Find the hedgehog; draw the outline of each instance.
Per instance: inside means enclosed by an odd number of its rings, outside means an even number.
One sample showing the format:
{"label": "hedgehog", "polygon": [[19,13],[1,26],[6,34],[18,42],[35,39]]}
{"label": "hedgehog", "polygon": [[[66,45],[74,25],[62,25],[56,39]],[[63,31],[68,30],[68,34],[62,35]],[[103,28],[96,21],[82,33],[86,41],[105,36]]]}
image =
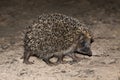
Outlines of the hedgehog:
{"label": "hedgehog", "polygon": [[41,59],[49,65],[54,64],[54,63],[50,61],[51,58],[56,57],[57,59],[56,63],[62,63],[63,61],[64,56],[69,56],[74,60],[76,60],[75,53],[78,53],[90,56],[92,56],[92,52],[90,46],[91,48],[91,44],[93,41],[93,37],[91,31],[81,23],[78,19],[58,13],[50,13],[48,14],[44,14],[40,15],[36,21],[26,28],[26,30],[24,38],[24,50],[23,59],[23,63],[29,64],[33,63],[29,61],[29,59],[30,57],[35,55],[37,57]]}

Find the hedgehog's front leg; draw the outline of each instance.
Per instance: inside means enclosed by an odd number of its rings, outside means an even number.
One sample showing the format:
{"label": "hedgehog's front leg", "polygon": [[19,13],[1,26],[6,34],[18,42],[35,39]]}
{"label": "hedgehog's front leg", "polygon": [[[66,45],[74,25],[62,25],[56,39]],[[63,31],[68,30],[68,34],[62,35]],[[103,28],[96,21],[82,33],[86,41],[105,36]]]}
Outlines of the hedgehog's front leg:
{"label": "hedgehog's front leg", "polygon": [[72,60],[73,58],[73,62],[77,62],[81,59],[75,55],[77,53],[72,53],[72,58],[73,56]]}
{"label": "hedgehog's front leg", "polygon": [[59,64],[60,63],[64,63],[63,59],[65,55],[60,55],[56,57],[58,58],[58,59],[56,63]]}
{"label": "hedgehog's front leg", "polygon": [[70,65],[71,64],[78,62],[80,59],[74,54],[76,53],[71,53],[67,55],[72,58],[72,61],[70,61]]}
{"label": "hedgehog's front leg", "polygon": [[31,53],[30,52],[26,52],[25,50],[24,54],[23,59],[24,57],[23,63],[28,64],[33,64],[33,62],[30,62],[29,59],[31,55]]}

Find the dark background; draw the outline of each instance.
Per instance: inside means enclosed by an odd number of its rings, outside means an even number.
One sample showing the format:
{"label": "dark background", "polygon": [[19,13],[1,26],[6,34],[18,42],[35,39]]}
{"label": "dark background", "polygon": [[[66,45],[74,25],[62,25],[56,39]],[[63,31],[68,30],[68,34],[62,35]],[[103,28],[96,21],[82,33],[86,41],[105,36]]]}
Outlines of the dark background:
{"label": "dark background", "polygon": [[109,23],[119,22],[120,16],[120,0],[0,0],[0,37],[5,37],[7,36],[16,34],[16,32],[23,30],[25,26],[27,26],[32,23],[33,20],[37,18],[37,17],[43,13],[49,13],[56,12],[66,14],[66,15],[75,17],[82,21],[84,23],[91,27],[93,27],[94,24],[100,21],[100,22],[104,22]]}

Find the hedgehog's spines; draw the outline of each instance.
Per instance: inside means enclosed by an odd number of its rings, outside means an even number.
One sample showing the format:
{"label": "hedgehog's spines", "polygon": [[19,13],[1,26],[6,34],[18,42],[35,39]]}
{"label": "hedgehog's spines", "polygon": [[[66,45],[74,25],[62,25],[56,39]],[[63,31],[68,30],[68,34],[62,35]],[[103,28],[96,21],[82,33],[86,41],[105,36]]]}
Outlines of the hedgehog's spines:
{"label": "hedgehog's spines", "polygon": [[32,24],[32,25],[26,28],[26,32],[25,36],[26,36],[24,40],[25,48],[26,48],[31,51],[31,54],[35,54],[41,58],[44,59],[46,56],[51,57],[54,55],[62,55],[67,53],[67,49],[68,50],[68,54],[74,47],[73,48],[69,50],[72,46],[77,40],[80,34],[82,33],[86,36],[90,38],[91,35],[90,34],[89,29],[88,29],[82,25],[82,24],[78,19],[74,18],[61,14],[57,13],[52,13],[54,14],[43,14],[39,16],[38,21],[37,21],[33,23]]}

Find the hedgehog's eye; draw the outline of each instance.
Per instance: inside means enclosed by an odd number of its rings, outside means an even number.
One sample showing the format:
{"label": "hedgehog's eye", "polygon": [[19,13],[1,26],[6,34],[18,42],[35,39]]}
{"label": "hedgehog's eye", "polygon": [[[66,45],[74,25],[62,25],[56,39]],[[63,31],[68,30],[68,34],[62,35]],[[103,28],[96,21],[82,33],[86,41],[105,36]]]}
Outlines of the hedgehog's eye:
{"label": "hedgehog's eye", "polygon": [[93,43],[94,41],[94,39],[92,37],[90,43]]}

